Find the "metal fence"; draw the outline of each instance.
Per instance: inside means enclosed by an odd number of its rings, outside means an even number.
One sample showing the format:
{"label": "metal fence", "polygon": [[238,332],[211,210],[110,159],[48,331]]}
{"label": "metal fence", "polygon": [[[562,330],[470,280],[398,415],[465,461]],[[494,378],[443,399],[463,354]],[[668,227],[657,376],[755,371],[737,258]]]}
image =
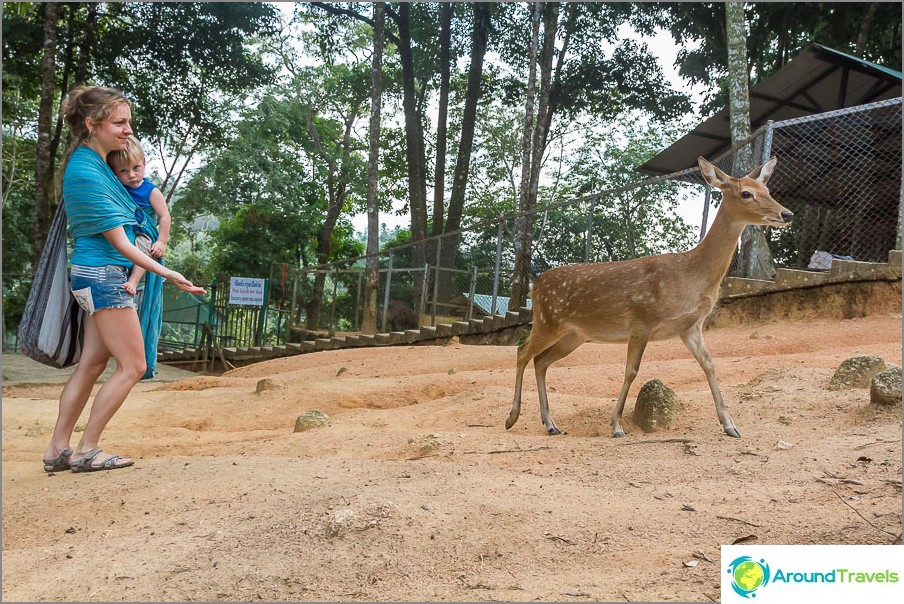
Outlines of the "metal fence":
{"label": "metal fence", "polygon": [[[744,142],[711,161],[730,174],[739,175],[742,157],[751,157],[758,164],[775,155],[779,164],[768,186],[773,197],[797,215],[789,229],[766,229],[766,238],[776,267],[806,268],[814,252],[822,251],[859,260],[885,262],[889,249],[899,249],[901,225],[901,98],[765,125]],[[539,207],[532,215],[533,229],[532,279],[549,268],[575,262],[605,262],[688,249],[698,242],[719,202],[717,190],[714,196],[696,168],[665,176],[641,180],[630,185]],[[473,223],[459,232],[421,242],[425,265],[412,266],[412,243],[379,253],[378,328],[395,330],[507,312],[508,308],[514,258],[515,214]],[[295,340],[361,329],[365,256],[305,270],[275,264],[271,278],[278,274],[283,285],[271,287],[271,298],[289,310],[287,322],[298,327],[289,338]],[[677,218],[676,209],[680,200],[700,204],[700,222],[692,225]],[[316,274],[321,274],[322,287],[316,288]]]}

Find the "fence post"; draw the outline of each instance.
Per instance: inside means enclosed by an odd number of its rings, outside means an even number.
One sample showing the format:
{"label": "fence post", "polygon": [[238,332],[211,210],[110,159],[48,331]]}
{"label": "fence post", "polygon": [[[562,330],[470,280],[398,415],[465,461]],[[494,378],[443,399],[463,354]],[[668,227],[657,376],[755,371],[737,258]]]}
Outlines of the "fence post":
{"label": "fence post", "polygon": [[497,308],[497,300],[500,275],[503,232],[503,215],[500,215],[498,224],[497,235],[496,255],[495,260],[494,276],[491,307],[491,314],[495,315]]}
{"label": "fence post", "polygon": [[[290,322],[293,326],[295,324],[296,302],[297,297],[298,279],[298,271],[293,269],[293,284],[291,305],[290,316]],[[288,326],[287,329],[291,329]]]}
{"label": "fence post", "polygon": [[331,308],[331,313],[328,333],[329,333],[331,337],[335,334],[335,315],[337,298],[338,282],[337,276],[339,269],[337,267],[333,269],[333,292]]}
{"label": "fence post", "polygon": [[439,290],[439,284],[441,276],[440,260],[441,260],[442,239],[437,239],[434,282],[433,301],[433,306],[431,316],[431,325],[436,326],[436,321],[437,309]]}
{"label": "fence post", "polygon": [[388,262],[386,282],[384,296],[384,302],[382,316],[382,326],[381,331],[385,333],[387,326],[387,310],[389,302],[391,279],[393,268],[393,252],[389,251]]}
{"label": "fence post", "polygon": [[354,317],[356,330],[360,330],[363,319],[359,320],[359,312],[361,304],[362,284],[364,273],[359,271],[358,275],[357,286],[356,300],[355,307],[355,312]]}
{"label": "fence post", "polygon": [[711,198],[711,186],[707,183],[705,187],[704,204],[699,238],[698,242],[703,240],[707,230],[708,217]]}
{"label": "fence post", "polygon": [[470,285],[469,290],[469,304],[467,316],[467,321],[471,320],[473,316],[474,298],[476,289],[477,269],[477,265],[472,265],[472,273]]}
{"label": "fence post", "polygon": [[270,279],[264,279],[264,304],[259,315],[259,323],[257,333],[255,339],[255,346],[262,346],[264,341],[267,315],[269,307],[269,301]]}
{"label": "fence post", "polygon": [[595,207],[595,199],[591,199],[588,210],[587,223],[587,227],[585,237],[585,241],[583,261],[585,262],[589,262],[589,256],[592,233],[593,219]]}
{"label": "fence post", "polygon": [[215,342],[219,328],[219,318],[216,313],[217,280],[215,276],[210,285],[209,321],[209,343],[211,358],[214,351],[214,347],[219,344],[219,342]]}
{"label": "fence post", "polygon": [[902,183],[900,196],[896,243],[896,250],[902,250],[902,240],[904,240],[904,179],[902,179]]}
{"label": "fence post", "polygon": [[424,276],[422,285],[422,289],[420,299],[420,304],[418,310],[418,320],[420,326],[420,316],[425,313],[427,295],[429,275],[429,263],[425,263],[423,271],[424,271]]}

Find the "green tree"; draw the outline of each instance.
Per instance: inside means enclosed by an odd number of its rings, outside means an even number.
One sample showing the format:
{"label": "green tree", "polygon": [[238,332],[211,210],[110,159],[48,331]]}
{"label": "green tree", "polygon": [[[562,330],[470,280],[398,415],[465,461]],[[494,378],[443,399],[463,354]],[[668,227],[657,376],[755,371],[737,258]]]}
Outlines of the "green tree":
{"label": "green tree", "polygon": [[[747,65],[751,85],[769,76],[789,61],[808,44],[815,42],[897,70],[901,70],[901,3],[893,2],[847,3],[783,2],[756,2],[744,4],[747,23]],[[710,91],[701,110],[707,115],[727,106],[727,41],[725,25],[725,2],[693,2],[689,3],[655,3],[638,5],[650,21],[671,32],[673,38],[680,47],[675,63],[681,75],[691,83],[705,85]]]}
{"label": "green tree", "polygon": [[[272,35],[278,14],[274,6],[256,3],[39,3],[4,3],[3,36],[3,100],[4,122],[20,123],[24,115],[38,114],[34,137],[38,143],[33,184],[35,223],[34,253],[39,251],[59,193],[57,164],[70,143],[64,142],[65,128],[56,111],[62,94],[81,83],[109,85],[121,89],[134,101],[133,118],[138,136],[163,145],[170,155],[186,162],[194,152],[219,145],[227,125],[223,102],[238,100],[269,79],[272,72],[248,44],[248,37]],[[171,192],[179,179],[175,177],[162,184]],[[184,168],[184,163],[173,171],[178,175]]]}

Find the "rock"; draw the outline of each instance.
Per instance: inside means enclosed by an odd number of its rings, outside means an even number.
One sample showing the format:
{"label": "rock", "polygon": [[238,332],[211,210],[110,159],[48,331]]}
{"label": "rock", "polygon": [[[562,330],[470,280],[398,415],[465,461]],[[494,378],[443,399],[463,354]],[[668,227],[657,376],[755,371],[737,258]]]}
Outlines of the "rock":
{"label": "rock", "polygon": [[645,432],[654,432],[658,427],[667,428],[673,418],[676,401],[676,396],[673,390],[666,386],[658,378],[645,383],[638,394],[633,414],[633,422]]}
{"label": "rock", "polygon": [[328,415],[321,411],[317,410],[310,411],[307,411],[299,415],[296,420],[294,432],[300,432],[319,427],[329,425],[331,420]]}
{"label": "rock", "polygon": [[874,355],[865,355],[850,358],[844,361],[835,372],[828,386],[828,390],[839,390],[855,388],[869,388],[873,376],[886,370],[887,366],[882,358]]}
{"label": "rock", "polygon": [[341,533],[349,531],[358,520],[358,514],[352,508],[344,508],[335,511],[326,522],[325,529],[325,533],[328,538],[332,538],[337,536]]}
{"label": "rock", "polygon": [[900,407],[902,403],[902,369],[899,367],[893,367],[875,375],[872,379],[870,389],[870,403],[882,406],[892,406],[896,405]]}
{"label": "rock", "polygon": [[269,378],[265,378],[258,381],[256,387],[256,393],[260,395],[263,391],[275,389],[276,387],[275,383]]}

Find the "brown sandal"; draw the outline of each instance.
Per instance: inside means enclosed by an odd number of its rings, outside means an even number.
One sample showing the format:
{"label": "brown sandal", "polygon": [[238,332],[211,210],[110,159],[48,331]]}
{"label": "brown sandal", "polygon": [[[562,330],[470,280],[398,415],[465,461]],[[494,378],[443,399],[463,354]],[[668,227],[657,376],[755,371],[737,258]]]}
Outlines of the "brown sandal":
{"label": "brown sandal", "polygon": [[112,456],[98,465],[93,465],[92,461],[103,451],[99,448],[95,448],[86,453],[83,457],[76,461],[70,462],[69,467],[73,473],[84,472],[89,472],[118,469],[127,467],[133,465],[134,461],[119,463],[125,457],[118,455]]}
{"label": "brown sandal", "polygon": [[70,469],[70,457],[72,453],[71,449],[67,447],[62,450],[56,458],[48,460],[49,459],[43,459],[44,471],[49,473],[62,471]]}

